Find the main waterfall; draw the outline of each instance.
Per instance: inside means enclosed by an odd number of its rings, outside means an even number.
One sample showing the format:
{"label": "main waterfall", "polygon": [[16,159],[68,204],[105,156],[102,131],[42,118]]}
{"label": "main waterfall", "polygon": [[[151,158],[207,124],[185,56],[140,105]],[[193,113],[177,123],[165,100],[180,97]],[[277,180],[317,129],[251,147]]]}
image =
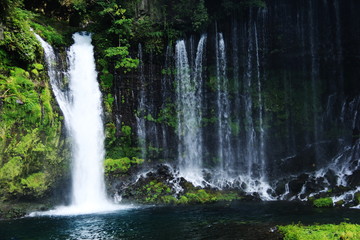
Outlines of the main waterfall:
{"label": "main waterfall", "polygon": [[66,105],[69,109],[69,115],[64,118],[68,118],[67,125],[72,140],[74,159],[73,164],[72,201],[72,205],[77,208],[81,208],[85,211],[98,208],[107,203],[104,184],[102,162],[104,158],[104,132],[102,118],[101,93],[97,81],[97,73],[95,70],[95,66],[93,54],[93,47],[91,44],[91,37],[88,35],[83,35],[76,33],[73,37],[75,42],[69,51],[69,57],[70,69],[69,73],[70,81],[69,86],[70,92],[69,101]]}
{"label": "main waterfall", "polygon": [[60,207],[54,210],[42,213],[35,213],[35,215],[52,214],[56,215],[83,214],[114,210],[119,208],[107,199],[103,174],[104,144],[104,133],[102,117],[102,113],[101,94],[97,80],[97,75],[93,53],[93,47],[91,43],[91,35],[84,33],[76,33],[73,35],[74,43],[70,48],[68,52],[68,59],[69,69],[67,74],[69,78],[69,82],[66,88],[62,87],[64,84],[59,70],[56,65],[58,61],[53,48],[38,36],[36,36],[44,48],[50,81],[56,99],[64,115],[66,128],[71,141],[72,151],[72,186],[71,205],[67,207]]}

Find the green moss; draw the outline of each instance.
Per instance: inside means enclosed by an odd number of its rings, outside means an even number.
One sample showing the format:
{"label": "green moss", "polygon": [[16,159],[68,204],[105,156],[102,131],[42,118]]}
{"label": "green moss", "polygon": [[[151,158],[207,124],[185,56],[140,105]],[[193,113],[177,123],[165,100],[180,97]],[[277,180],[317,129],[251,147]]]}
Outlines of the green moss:
{"label": "green moss", "polygon": [[35,37],[31,32],[29,23],[32,16],[30,12],[23,10],[19,8],[14,8],[13,13],[7,18],[5,23],[6,27],[4,33],[4,39],[0,41],[0,47],[3,47],[10,54],[10,56],[16,60],[20,60],[29,63],[36,61],[38,50],[39,52],[40,47]]}
{"label": "green moss", "polygon": [[185,196],[181,196],[177,201],[178,204],[188,204],[189,203],[189,199]]}
{"label": "green moss", "polygon": [[359,205],[360,203],[360,192],[356,192],[354,195],[354,198],[355,204]]}
{"label": "green moss", "polygon": [[185,194],[186,200],[188,200],[184,203],[208,203],[220,201],[230,201],[237,200],[241,199],[237,193],[233,192],[210,191],[208,189],[208,191],[204,189],[199,189],[201,190],[193,190]]}
{"label": "green moss", "polygon": [[130,136],[132,132],[132,130],[130,126],[128,126],[124,125],[123,127],[122,125],[121,131],[122,129],[122,133],[126,136]]}
{"label": "green moss", "polygon": [[138,202],[150,204],[178,204],[182,205],[193,204],[198,204],[211,203],[219,201],[231,201],[241,199],[237,193],[233,192],[227,192],[215,191],[203,189],[189,188],[189,191],[185,191],[179,196],[175,196],[175,193],[167,183],[156,180],[153,180],[148,183],[137,190],[134,197]]}
{"label": "green moss", "polygon": [[329,224],[323,225],[302,226],[301,224],[282,226],[278,226],[279,230],[284,236],[284,240],[335,240],[344,239],[342,240],[360,239],[360,225],[346,223],[342,223],[338,225]]}
{"label": "green moss", "polygon": [[35,68],[33,69],[35,69],[39,71],[45,70],[44,69],[44,65],[43,64],[35,63],[31,65]]}
{"label": "green moss", "polygon": [[345,201],[344,200],[340,200],[334,203],[336,205],[334,206],[340,207],[344,205]]}
{"label": "green moss", "polygon": [[157,181],[158,180],[154,180],[145,185],[140,189],[139,188],[138,196],[140,196],[143,198],[139,201],[146,203],[174,203],[176,202],[176,198],[172,196],[172,193],[171,188],[164,183]]}
{"label": "green moss", "polygon": [[129,159],[131,158],[123,157],[125,158],[113,159],[109,158],[105,159],[104,163],[105,173],[106,175],[117,176],[127,173],[132,166],[136,166],[143,163],[145,161],[142,159],[135,158]]}
{"label": "green moss", "polygon": [[166,196],[162,196],[161,198],[161,202],[165,203],[166,204],[173,204],[177,203],[178,200],[173,196],[172,195],[168,195]]}
{"label": "green moss", "polygon": [[16,8],[15,13],[7,18],[5,24],[5,37],[0,42],[0,98],[1,102],[0,117],[0,169],[0,200],[8,200],[14,198],[20,198],[24,196],[35,198],[42,197],[57,179],[62,177],[68,165],[64,160],[67,153],[62,148],[64,141],[60,141],[61,127],[60,117],[53,107],[54,102],[48,82],[48,77],[44,68],[41,48],[30,29],[29,21],[33,16],[28,12]]}
{"label": "green moss", "polygon": [[327,197],[328,198],[320,198],[313,201],[313,206],[317,207],[318,208],[331,207],[333,206],[333,202],[331,198]]}
{"label": "green moss", "polygon": [[195,192],[186,193],[185,195],[189,201],[189,202],[198,203],[203,203],[216,201],[216,197],[213,196],[207,193],[204,189],[201,189]]}

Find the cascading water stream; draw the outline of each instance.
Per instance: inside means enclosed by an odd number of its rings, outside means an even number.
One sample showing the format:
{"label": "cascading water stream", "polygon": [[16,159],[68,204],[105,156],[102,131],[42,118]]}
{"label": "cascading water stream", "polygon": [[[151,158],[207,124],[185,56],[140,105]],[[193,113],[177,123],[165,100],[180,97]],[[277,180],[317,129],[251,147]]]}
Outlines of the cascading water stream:
{"label": "cascading water stream", "polygon": [[176,93],[176,97],[178,117],[179,155],[180,174],[196,185],[201,185],[203,180],[202,173],[202,145],[201,118],[202,86],[202,65],[204,48],[206,40],[206,35],[203,35],[200,40],[198,45],[195,62],[195,67],[193,77],[191,77],[190,71],[190,67],[184,40],[178,41],[176,44],[175,59],[177,72],[176,77],[177,86]]}
{"label": "cascading water stream", "polygon": [[262,88],[260,68],[259,49],[259,42],[258,38],[257,27],[255,23],[254,25],[255,44],[256,56],[257,78],[258,101],[259,107],[258,111],[259,117],[259,141],[258,154],[259,174],[259,178],[264,180],[265,176],[265,169],[266,165],[265,152],[265,133],[263,121],[263,105]]}
{"label": "cascading water stream", "polygon": [[70,81],[69,85],[72,102],[66,103],[70,109],[70,116],[64,116],[70,119],[68,128],[72,139],[74,159],[73,164],[72,205],[86,209],[97,208],[107,202],[104,183],[102,162],[104,158],[104,132],[102,118],[101,93],[97,81],[97,73],[95,70],[95,63],[93,55],[93,47],[91,44],[91,37],[88,35],[74,34],[73,38],[75,42],[68,52],[70,67]]}
{"label": "cascading water stream", "polygon": [[33,215],[62,215],[83,214],[115,210],[120,208],[109,201],[106,195],[103,171],[104,147],[104,132],[102,118],[101,94],[97,80],[97,75],[93,53],[93,47],[91,43],[91,36],[83,33],[74,33],[73,38],[75,43],[71,47],[68,52],[69,76],[69,85],[67,91],[61,89],[61,84],[62,80],[59,76],[56,66],[57,59],[52,47],[36,35],[41,44],[44,48],[50,81],[57,101],[64,115],[66,128],[71,141],[72,149],[72,188],[71,205],[67,207],[58,207],[57,209],[46,212],[38,213],[33,213]]}
{"label": "cascading water stream", "polygon": [[244,93],[245,115],[245,125],[246,147],[246,151],[245,155],[247,171],[248,178],[252,178],[254,162],[256,158],[255,153],[256,153],[255,144],[255,131],[252,113],[253,109],[253,103],[251,95],[252,84],[253,66],[253,49],[252,28],[252,24],[249,24],[248,31],[248,37],[247,58],[246,69],[244,77]]}
{"label": "cascading water stream", "polygon": [[137,117],[136,115],[137,128],[138,144],[141,150],[141,156],[144,160],[146,157],[146,148],[147,150],[146,141],[146,128],[144,116],[145,115],[146,107],[145,101],[146,101],[145,85],[144,66],[143,59],[142,46],[139,42],[138,48],[139,68],[140,77],[139,75],[140,84],[139,97],[138,104]]}
{"label": "cascading water stream", "polygon": [[[230,169],[230,165],[233,159],[233,151],[230,138],[231,137],[230,120],[230,112],[229,89],[229,84],[226,73],[227,69],[227,65],[225,47],[225,43],[222,32],[216,35],[216,63],[217,69],[216,73],[217,77],[217,104],[218,126],[218,138],[219,142],[218,157],[221,162],[220,171],[223,176],[221,177],[226,179]],[[220,180],[221,182],[224,180]]]}

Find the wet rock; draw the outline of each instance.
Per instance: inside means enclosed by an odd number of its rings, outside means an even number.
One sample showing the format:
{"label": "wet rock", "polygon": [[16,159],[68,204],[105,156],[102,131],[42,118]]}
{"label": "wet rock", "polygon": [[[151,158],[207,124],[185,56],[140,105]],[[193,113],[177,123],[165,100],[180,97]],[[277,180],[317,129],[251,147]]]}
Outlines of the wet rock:
{"label": "wet rock", "polygon": [[279,196],[285,193],[286,190],[285,187],[287,183],[287,181],[285,180],[281,180],[276,184],[275,191],[276,195]]}
{"label": "wet rock", "polygon": [[354,188],[358,186],[360,186],[360,170],[357,170],[353,172],[352,175],[348,176],[347,179],[348,185]]}
{"label": "wet rock", "polygon": [[306,184],[305,185],[305,194],[308,195],[312,193],[315,193],[320,191],[324,189],[324,186],[325,188],[327,184],[324,182],[324,178],[321,178],[317,179],[312,179],[308,180]]}
{"label": "wet rock", "polygon": [[325,175],[325,179],[329,182],[331,186],[335,186],[337,183],[337,177],[336,173],[332,170],[328,170],[326,174]]}
{"label": "wet rock", "polygon": [[295,194],[297,194],[301,192],[302,188],[308,179],[309,176],[306,174],[302,174],[296,179],[289,182],[289,189],[290,193]]}

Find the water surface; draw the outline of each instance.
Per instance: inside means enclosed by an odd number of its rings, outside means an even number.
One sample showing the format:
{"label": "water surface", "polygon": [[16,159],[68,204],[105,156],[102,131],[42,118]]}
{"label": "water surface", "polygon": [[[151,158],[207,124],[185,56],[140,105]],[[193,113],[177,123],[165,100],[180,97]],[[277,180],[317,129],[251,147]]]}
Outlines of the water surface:
{"label": "water surface", "polygon": [[55,216],[29,217],[16,220],[0,221],[0,239],[27,240],[50,239],[48,240],[77,239],[280,239],[277,235],[270,230],[278,224],[285,224],[301,222],[305,224],[324,223],[339,223],[345,221],[349,221],[353,223],[360,223],[360,209],[315,209],[299,203],[289,202],[266,202],[254,203],[234,202],[230,204],[221,204],[186,206],[143,207],[113,212],[105,214],[98,214],[71,216]]}

